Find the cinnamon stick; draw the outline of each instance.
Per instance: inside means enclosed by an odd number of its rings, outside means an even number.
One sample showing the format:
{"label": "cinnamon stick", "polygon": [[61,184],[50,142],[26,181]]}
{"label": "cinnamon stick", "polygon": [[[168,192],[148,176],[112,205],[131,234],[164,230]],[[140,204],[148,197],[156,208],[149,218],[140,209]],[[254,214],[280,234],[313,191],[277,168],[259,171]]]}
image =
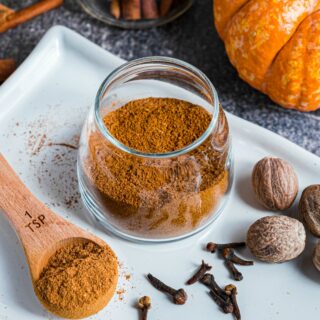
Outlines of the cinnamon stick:
{"label": "cinnamon stick", "polygon": [[158,6],[157,5],[156,0],[142,0],[142,7],[143,17],[146,19],[155,19],[159,18]]}
{"label": "cinnamon stick", "polygon": [[160,5],[160,15],[163,16],[167,15],[169,12],[172,6],[173,2],[173,0],[161,0]]}
{"label": "cinnamon stick", "polygon": [[9,14],[14,12],[15,11],[11,9],[0,3],[0,23],[2,19],[2,17],[3,17]]}
{"label": "cinnamon stick", "polygon": [[141,4],[140,0],[123,0],[122,2],[122,6],[123,16],[125,20],[140,20],[141,18]]}
{"label": "cinnamon stick", "polygon": [[4,82],[15,70],[16,68],[16,64],[14,59],[1,59],[0,62],[0,83]]}
{"label": "cinnamon stick", "polygon": [[110,7],[110,9],[111,15],[117,19],[119,19],[121,15],[120,2],[119,0],[112,0]]}
{"label": "cinnamon stick", "polygon": [[13,28],[43,13],[53,9],[63,4],[63,0],[43,0],[23,9],[5,15],[4,19],[0,19],[0,33],[4,32],[11,28]]}

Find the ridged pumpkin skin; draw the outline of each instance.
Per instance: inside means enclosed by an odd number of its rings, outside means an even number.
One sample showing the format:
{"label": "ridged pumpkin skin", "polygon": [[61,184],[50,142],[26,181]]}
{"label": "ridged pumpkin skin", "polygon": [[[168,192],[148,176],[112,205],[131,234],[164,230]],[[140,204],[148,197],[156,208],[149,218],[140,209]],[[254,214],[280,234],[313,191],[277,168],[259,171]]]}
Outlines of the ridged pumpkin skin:
{"label": "ridged pumpkin skin", "polygon": [[223,40],[230,60],[237,70],[241,78],[257,89],[267,94],[273,100],[284,107],[304,111],[313,111],[320,108],[320,0],[214,0],[214,12],[216,29]]}

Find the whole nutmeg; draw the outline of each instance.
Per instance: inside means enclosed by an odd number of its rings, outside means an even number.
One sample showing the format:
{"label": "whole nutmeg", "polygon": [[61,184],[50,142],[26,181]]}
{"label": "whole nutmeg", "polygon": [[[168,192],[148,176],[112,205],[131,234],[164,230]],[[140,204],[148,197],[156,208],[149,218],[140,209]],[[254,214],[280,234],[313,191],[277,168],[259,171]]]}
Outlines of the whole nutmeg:
{"label": "whole nutmeg", "polygon": [[265,157],[255,165],[252,174],[252,182],[254,191],[259,201],[267,208],[273,210],[284,210],[290,207],[293,203],[298,192],[298,178],[292,166],[286,161],[279,158],[271,157]]}
{"label": "whole nutmeg", "polygon": [[320,241],[316,246],[314,251],[313,262],[316,268],[320,271]]}
{"label": "whole nutmeg", "polygon": [[250,226],[247,235],[247,245],[253,255],[257,258],[265,262],[276,263],[284,262],[295,258],[302,253],[305,247],[306,235],[304,227],[302,223],[296,219],[285,216],[268,216],[258,220]]}
{"label": "whole nutmeg", "polygon": [[301,219],[305,224],[308,230],[313,234],[318,237],[320,237],[320,185],[311,185],[304,190],[301,197],[299,204],[299,214]]}

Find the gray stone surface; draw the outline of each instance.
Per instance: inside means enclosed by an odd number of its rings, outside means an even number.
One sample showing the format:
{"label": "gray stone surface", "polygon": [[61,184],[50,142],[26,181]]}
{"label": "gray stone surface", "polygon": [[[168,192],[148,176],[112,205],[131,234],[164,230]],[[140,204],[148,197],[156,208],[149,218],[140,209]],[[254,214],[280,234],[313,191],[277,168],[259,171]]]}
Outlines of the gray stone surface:
{"label": "gray stone surface", "polygon": [[[125,59],[131,59],[151,55],[163,55],[172,56],[186,61],[196,66],[206,73],[218,90],[221,102],[225,109],[230,112],[273,131],[285,137],[320,156],[320,111],[312,113],[305,114],[280,108],[263,95],[250,87],[239,78],[236,72],[230,64],[225,53],[223,44],[219,38],[213,26],[212,5],[211,0],[198,0],[189,12],[174,22],[161,28],[145,30],[122,30],[107,26],[83,13],[76,1],[67,0],[63,7],[36,18],[32,21],[0,35],[0,57],[15,57],[20,64],[28,55],[43,35],[51,26],[59,24],[75,30],[87,38],[115,54]],[[21,1],[17,0],[0,1],[14,9],[35,2],[30,0]]]}

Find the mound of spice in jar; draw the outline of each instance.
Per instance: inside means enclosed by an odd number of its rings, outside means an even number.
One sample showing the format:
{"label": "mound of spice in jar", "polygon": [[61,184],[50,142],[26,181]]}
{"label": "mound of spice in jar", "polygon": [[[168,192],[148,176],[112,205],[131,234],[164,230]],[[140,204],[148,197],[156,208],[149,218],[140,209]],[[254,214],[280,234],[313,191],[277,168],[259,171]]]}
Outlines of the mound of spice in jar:
{"label": "mound of spice in jar", "polygon": [[147,98],[132,101],[105,115],[103,119],[105,126],[113,137],[127,147],[143,153],[154,154],[154,157],[148,157],[121,150],[104,137],[100,131],[94,131],[88,138],[89,148],[86,157],[84,171],[92,192],[105,209],[108,222],[122,231],[133,235],[156,238],[172,237],[188,233],[207,221],[215,211],[228,187],[229,174],[226,165],[229,152],[229,131],[224,113],[221,108],[214,128],[209,137],[192,150],[175,154],[171,157],[157,157],[157,155],[177,151],[189,146],[203,135],[211,123],[212,116],[205,108],[185,101],[168,98]]}

